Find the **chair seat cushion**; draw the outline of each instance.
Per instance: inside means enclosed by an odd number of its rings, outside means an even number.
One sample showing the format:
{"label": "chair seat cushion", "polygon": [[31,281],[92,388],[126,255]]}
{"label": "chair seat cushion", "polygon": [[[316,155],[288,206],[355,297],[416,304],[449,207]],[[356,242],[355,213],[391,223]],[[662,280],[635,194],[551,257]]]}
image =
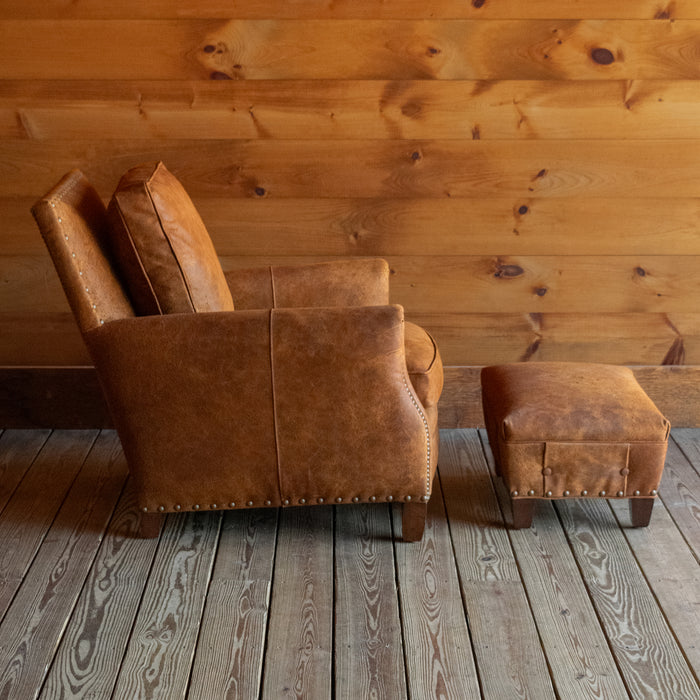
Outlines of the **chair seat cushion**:
{"label": "chair seat cushion", "polygon": [[411,382],[416,393],[423,406],[427,408],[437,404],[443,388],[443,366],[437,346],[434,340],[424,329],[417,325],[409,322],[405,322],[405,347],[407,368]]}
{"label": "chair seat cushion", "polygon": [[111,230],[112,253],[137,313],[142,315],[233,310],[233,301],[224,275],[209,235],[195,207],[181,184],[161,162],[138,165],[127,172],[121,179],[108,208]]}

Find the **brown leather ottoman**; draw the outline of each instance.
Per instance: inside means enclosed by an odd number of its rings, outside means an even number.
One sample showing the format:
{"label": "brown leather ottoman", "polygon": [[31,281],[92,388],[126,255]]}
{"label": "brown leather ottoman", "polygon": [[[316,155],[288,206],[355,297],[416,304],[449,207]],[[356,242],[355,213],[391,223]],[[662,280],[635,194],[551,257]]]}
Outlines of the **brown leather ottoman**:
{"label": "brown leather ottoman", "polygon": [[513,527],[530,527],[534,504],[537,499],[593,498],[630,498],[632,524],[636,527],[648,525],[663,470],[670,425],[637,382],[631,370],[624,367],[598,364],[542,362],[501,365],[483,368],[481,375],[483,406],[487,430],[497,469],[510,492],[513,509]]}

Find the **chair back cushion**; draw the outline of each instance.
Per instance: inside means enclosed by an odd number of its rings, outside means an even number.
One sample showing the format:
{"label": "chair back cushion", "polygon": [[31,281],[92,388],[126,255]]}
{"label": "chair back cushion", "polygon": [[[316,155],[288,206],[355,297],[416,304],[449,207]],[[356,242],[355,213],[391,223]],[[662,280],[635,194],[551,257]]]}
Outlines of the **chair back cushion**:
{"label": "chair back cushion", "polygon": [[233,301],[216,253],[205,226],[187,193],[176,177],[169,172],[162,162],[139,165],[129,170],[122,178],[109,204],[108,213],[112,230],[111,241],[115,258],[119,266],[135,309],[141,315],[233,310]]}
{"label": "chair back cushion", "polygon": [[32,211],[50,254],[81,332],[85,332],[104,323],[121,318],[134,316],[133,308],[110,261],[106,244],[108,225],[105,207],[98,194],[79,170],[74,170],[65,175],[58,184],[33,206]]}

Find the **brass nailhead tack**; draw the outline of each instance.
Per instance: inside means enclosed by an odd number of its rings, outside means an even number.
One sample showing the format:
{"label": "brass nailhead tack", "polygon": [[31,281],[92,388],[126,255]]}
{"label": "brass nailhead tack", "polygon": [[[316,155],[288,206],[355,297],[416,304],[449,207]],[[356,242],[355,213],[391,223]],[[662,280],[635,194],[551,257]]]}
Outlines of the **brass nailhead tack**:
{"label": "brass nailhead tack", "polygon": [[284,499],[283,503],[284,505],[288,505],[290,504],[290,500],[288,499]]}
{"label": "brass nailhead tack", "polygon": [[271,499],[270,501],[269,499],[265,501],[265,505],[268,506],[272,505],[271,504]]}
{"label": "brass nailhead tack", "polygon": [[247,502],[248,507],[249,506],[253,506],[253,501],[251,500]]}
{"label": "brass nailhead tack", "polygon": [[412,499],[413,498],[409,495],[408,494],[405,498],[406,501],[411,501]]}
{"label": "brass nailhead tack", "polygon": [[148,508],[147,507],[143,507],[142,510],[144,513],[148,512]]}
{"label": "brass nailhead tack", "polygon": [[599,495],[602,497],[606,496],[606,492],[605,490],[601,490]]}
{"label": "brass nailhead tack", "polygon": [[230,508],[235,508],[236,504],[235,502],[230,502],[229,505]]}
{"label": "brass nailhead tack", "polygon": [[639,490],[635,490],[634,493],[635,496],[639,496],[640,495],[640,491]]}
{"label": "brass nailhead tack", "polygon": [[657,491],[658,490],[654,489],[650,492],[652,496],[653,496],[657,495]]}
{"label": "brass nailhead tack", "polygon": [[181,510],[181,506],[180,504],[176,504],[174,507],[174,508],[176,511],[180,511]]}
{"label": "brass nailhead tack", "polygon": [[393,497],[394,496],[390,495],[387,497],[387,501],[393,501]]}
{"label": "brass nailhead tack", "polygon": [[300,498],[299,501],[300,504],[304,504],[306,503],[306,499],[304,498]]}
{"label": "brass nailhead tack", "polygon": [[588,495],[588,491],[586,490],[582,490],[581,494],[582,496],[586,496]]}
{"label": "brass nailhead tack", "polygon": [[375,502],[376,500],[376,496],[370,496],[369,500],[372,502]]}
{"label": "brass nailhead tack", "polygon": [[519,495],[519,492],[517,490],[513,490],[510,495],[514,497]]}
{"label": "brass nailhead tack", "polygon": [[319,497],[318,499],[318,503],[321,504],[325,502],[325,499],[323,497]]}
{"label": "brass nailhead tack", "polygon": [[335,499],[337,503],[341,503],[343,500],[343,498],[342,497],[338,497]]}
{"label": "brass nailhead tack", "polygon": [[211,509],[215,509],[217,508],[217,504],[211,504]]}
{"label": "brass nailhead tack", "polygon": [[546,494],[547,497],[551,497],[553,495],[551,490],[549,491],[547,491]]}
{"label": "brass nailhead tack", "polygon": [[197,504],[196,503],[193,507],[194,510],[199,510],[200,508],[201,507]]}
{"label": "brass nailhead tack", "polygon": [[160,512],[164,512],[165,511],[165,507],[161,505],[161,506],[158,507],[158,509]]}
{"label": "brass nailhead tack", "polygon": [[620,472],[621,475],[626,476],[628,475],[630,471],[629,468],[623,468]]}
{"label": "brass nailhead tack", "polygon": [[430,497],[431,496],[425,495],[421,497],[421,500],[424,502],[428,502]]}
{"label": "brass nailhead tack", "polygon": [[533,496],[535,493],[535,491],[531,489],[531,490],[528,491],[528,495]]}
{"label": "brass nailhead tack", "polygon": [[569,490],[565,490],[563,493],[563,496],[568,497],[570,495],[570,491]]}
{"label": "brass nailhead tack", "polygon": [[624,496],[624,492],[622,491],[618,491],[617,494],[618,497],[620,497]]}
{"label": "brass nailhead tack", "polygon": [[351,500],[356,503],[360,501],[360,497],[356,496]]}

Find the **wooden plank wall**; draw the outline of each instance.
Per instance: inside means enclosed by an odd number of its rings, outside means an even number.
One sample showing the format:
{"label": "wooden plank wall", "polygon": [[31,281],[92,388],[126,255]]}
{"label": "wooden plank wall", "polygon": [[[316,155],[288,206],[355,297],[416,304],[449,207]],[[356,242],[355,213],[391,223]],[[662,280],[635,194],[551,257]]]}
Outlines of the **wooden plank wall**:
{"label": "wooden plank wall", "polygon": [[80,0],[0,0],[0,366],[85,364],[88,360],[28,208],[69,168],[81,167],[106,199],[125,169],[144,160],[161,159],[180,177],[200,209],[225,267],[381,255],[391,262],[393,299],[436,336],[446,365],[456,367],[517,360],[580,360],[654,366],[700,364],[700,0],[269,0]]}

